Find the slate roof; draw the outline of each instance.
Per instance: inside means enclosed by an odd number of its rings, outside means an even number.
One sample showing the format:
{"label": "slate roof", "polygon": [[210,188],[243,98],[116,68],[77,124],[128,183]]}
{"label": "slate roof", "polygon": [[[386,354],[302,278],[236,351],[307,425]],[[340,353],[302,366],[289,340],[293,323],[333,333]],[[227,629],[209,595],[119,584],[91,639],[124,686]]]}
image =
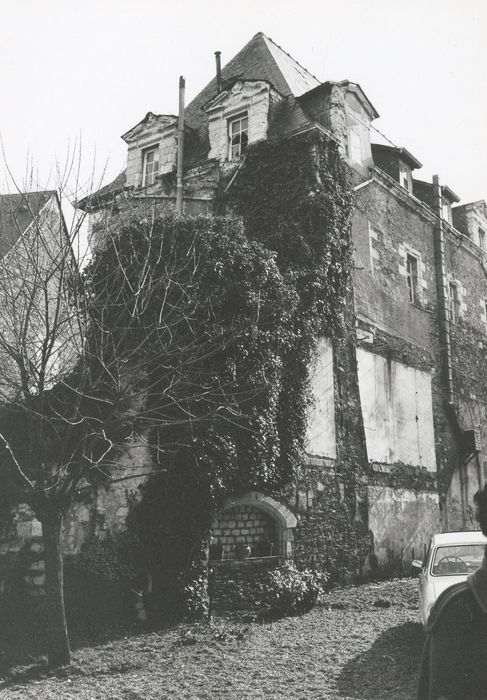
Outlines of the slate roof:
{"label": "slate roof", "polygon": [[[299,100],[300,96],[323,85],[320,81],[267,36],[259,31],[221,70],[221,90],[229,89],[237,80],[247,81],[260,80],[268,82],[284,99],[276,109],[274,121],[269,126],[268,136],[281,135],[314,125],[315,121],[303,108]],[[206,160],[210,148],[208,134],[208,117],[204,107],[217,96],[217,84],[216,75],[188,105],[185,110],[185,124],[188,128],[184,160],[187,165]],[[125,183],[125,177],[123,172],[111,183],[92,195],[81,200],[77,205],[82,209],[91,204],[97,205],[98,201],[105,196],[122,190]]]}
{"label": "slate roof", "polygon": [[[223,88],[236,80],[261,80],[269,82],[282,96],[288,98],[287,104],[284,108],[290,122],[289,132],[298,126],[312,123],[294,98],[319,85],[320,81],[298,63],[269,38],[259,31],[223,68],[221,74]],[[202,144],[209,150],[207,115],[203,108],[217,93],[216,75],[208,84],[188,105],[185,111],[185,120],[189,126],[196,130]]]}
{"label": "slate roof", "polygon": [[57,196],[56,191],[44,191],[0,195],[0,258],[3,258],[11,249],[19,238],[29,227],[39,214],[42,209],[51,198]]}

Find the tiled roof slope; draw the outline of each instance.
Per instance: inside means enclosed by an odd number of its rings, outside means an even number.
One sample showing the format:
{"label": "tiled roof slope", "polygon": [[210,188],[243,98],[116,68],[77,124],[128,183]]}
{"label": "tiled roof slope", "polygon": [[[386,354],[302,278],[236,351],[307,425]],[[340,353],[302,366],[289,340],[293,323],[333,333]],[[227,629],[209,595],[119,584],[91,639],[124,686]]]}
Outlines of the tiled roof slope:
{"label": "tiled roof slope", "polygon": [[0,195],[0,258],[3,258],[32,223],[45,205],[52,197],[57,195],[55,191],[40,191],[36,192]]}

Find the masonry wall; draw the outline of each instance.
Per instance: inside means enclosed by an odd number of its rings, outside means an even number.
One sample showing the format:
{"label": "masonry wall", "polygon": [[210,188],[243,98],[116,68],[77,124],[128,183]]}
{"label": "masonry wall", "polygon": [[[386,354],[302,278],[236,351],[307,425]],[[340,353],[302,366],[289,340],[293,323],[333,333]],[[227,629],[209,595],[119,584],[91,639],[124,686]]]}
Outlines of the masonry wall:
{"label": "masonry wall", "polygon": [[[485,441],[485,414],[487,379],[485,358],[487,328],[482,300],[487,296],[487,274],[477,247],[446,224],[446,275],[457,288],[459,319],[451,327],[454,384],[456,409],[449,413],[445,405],[445,393],[442,378],[434,252],[434,228],[436,220],[394,186],[387,187],[374,183],[359,191],[353,229],[356,252],[355,290],[357,314],[359,318],[359,342],[366,350],[383,356],[384,360],[399,362],[406,367],[426,373],[431,379],[434,439],[436,455],[438,504],[435,517],[430,517],[431,491],[411,489],[411,480],[420,477],[398,461],[387,478],[380,476],[383,502],[376,498],[372,482],[378,478],[379,465],[374,465],[369,490],[370,513],[372,530],[376,529],[385,545],[378,544],[384,558],[393,541],[395,548],[404,546],[395,523],[400,506],[399,491],[390,490],[391,482],[402,474],[401,486],[417,504],[418,514],[424,526],[421,535],[424,539],[436,529],[460,529],[476,527],[471,506],[473,494],[486,479],[481,470],[485,459],[485,443],[481,453],[464,464],[461,430],[480,426],[483,441]],[[418,293],[414,303],[410,302],[405,272],[405,258],[408,251],[419,259]]]}
{"label": "masonry wall", "polygon": [[438,492],[378,485],[369,485],[369,525],[374,534],[374,552],[380,567],[402,574],[409,573],[411,563],[415,558],[422,559],[428,545],[430,535],[441,530]]}

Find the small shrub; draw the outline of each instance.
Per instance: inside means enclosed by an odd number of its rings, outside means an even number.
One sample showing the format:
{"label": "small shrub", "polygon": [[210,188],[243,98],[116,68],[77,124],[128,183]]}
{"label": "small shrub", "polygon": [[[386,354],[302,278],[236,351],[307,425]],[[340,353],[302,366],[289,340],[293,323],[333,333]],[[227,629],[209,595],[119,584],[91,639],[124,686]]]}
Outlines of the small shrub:
{"label": "small shrub", "polygon": [[184,588],[185,612],[185,620],[192,622],[199,621],[207,618],[209,613],[208,580],[208,575],[205,567],[193,563],[193,569],[191,573],[191,578]]}
{"label": "small shrub", "polygon": [[267,578],[261,586],[260,610],[265,616],[276,617],[299,615],[312,609],[316,603],[320,594],[324,592],[328,577],[326,573],[318,573],[308,570],[298,570],[294,565],[287,563],[282,567],[268,573]]}

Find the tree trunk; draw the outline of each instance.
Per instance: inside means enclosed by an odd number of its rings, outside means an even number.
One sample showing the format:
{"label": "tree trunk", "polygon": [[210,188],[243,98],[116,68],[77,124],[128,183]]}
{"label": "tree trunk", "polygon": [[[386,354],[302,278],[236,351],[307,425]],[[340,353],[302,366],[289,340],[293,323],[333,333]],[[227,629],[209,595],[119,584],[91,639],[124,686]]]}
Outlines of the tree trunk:
{"label": "tree trunk", "polygon": [[49,668],[55,668],[71,664],[71,658],[64,603],[63,565],[61,545],[62,513],[52,513],[42,519],[43,539],[45,563],[47,607],[46,626]]}

